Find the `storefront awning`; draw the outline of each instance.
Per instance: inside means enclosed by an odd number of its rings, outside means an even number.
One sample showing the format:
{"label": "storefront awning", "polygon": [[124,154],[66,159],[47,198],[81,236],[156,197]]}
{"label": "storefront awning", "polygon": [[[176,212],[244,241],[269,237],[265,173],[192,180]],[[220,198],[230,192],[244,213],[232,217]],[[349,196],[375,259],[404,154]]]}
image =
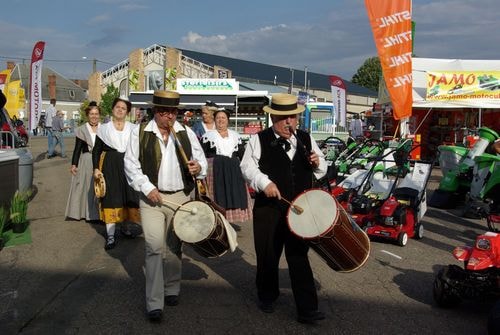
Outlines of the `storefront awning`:
{"label": "storefront awning", "polygon": [[[205,105],[206,101],[209,100],[215,102],[217,105],[227,107],[234,107],[236,99],[236,95],[186,95],[180,94],[180,103],[188,108],[193,109],[200,109],[202,105]],[[130,101],[134,107],[150,107],[153,105],[151,103],[153,92],[131,92],[129,96]]]}

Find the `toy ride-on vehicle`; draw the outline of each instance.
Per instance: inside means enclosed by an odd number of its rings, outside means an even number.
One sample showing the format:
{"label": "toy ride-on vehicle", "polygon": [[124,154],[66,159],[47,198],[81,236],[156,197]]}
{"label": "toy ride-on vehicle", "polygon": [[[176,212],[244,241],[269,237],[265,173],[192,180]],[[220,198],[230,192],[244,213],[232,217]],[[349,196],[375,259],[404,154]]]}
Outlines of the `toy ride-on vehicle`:
{"label": "toy ride-on vehicle", "polygon": [[[470,300],[484,298],[491,296],[496,298],[500,293],[500,234],[493,232],[487,232],[476,237],[474,246],[464,246],[456,247],[453,251],[453,256],[464,264],[463,268],[457,265],[451,264],[441,269],[436,276],[433,285],[433,297],[438,306],[445,308],[451,308],[456,306],[463,300]],[[491,311],[488,322],[489,334],[500,334],[500,301],[498,301]]]}

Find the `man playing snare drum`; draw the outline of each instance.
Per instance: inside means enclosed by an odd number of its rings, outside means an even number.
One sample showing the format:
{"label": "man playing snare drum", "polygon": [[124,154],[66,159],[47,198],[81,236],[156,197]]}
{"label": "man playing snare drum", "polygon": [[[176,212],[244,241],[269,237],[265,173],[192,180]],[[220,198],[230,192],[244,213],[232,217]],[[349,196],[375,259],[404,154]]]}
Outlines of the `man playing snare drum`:
{"label": "man playing snare drum", "polygon": [[[176,121],[180,98],[178,93],[170,91],[155,91],[152,100],[154,118],[147,123],[143,123],[133,130],[125,156],[125,169],[128,181],[133,188],[141,193],[140,209],[145,240],[146,309],[149,321],[161,321],[164,305],[177,306],[180,289],[181,271],[181,242],[173,231],[171,221],[177,206],[190,200],[189,194],[194,188],[193,176],[197,178],[204,178],[207,170],[207,162],[202,149],[194,132]],[[181,150],[176,150],[176,138],[178,144],[186,156],[181,155]]]}
{"label": "man playing snare drum", "polygon": [[297,129],[298,115],[304,111],[304,107],[297,104],[297,97],[287,94],[275,94],[272,98],[272,105],[264,107],[264,111],[271,115],[273,126],[260,132],[250,139],[240,166],[244,176],[250,186],[257,191],[253,212],[254,241],[257,260],[257,269],[256,282],[259,301],[258,306],[263,312],[270,313],[274,312],[274,303],[279,295],[279,260],[284,246],[298,316],[297,320],[302,323],[313,323],[326,317],[318,309],[318,300],[313,275],[307,255],[309,247],[304,241],[292,234],[287,225],[286,216],[289,205],[285,200],[292,200],[303,191],[311,188],[313,177],[320,178],[326,174],[327,166],[323,154],[311,136],[303,131]]}

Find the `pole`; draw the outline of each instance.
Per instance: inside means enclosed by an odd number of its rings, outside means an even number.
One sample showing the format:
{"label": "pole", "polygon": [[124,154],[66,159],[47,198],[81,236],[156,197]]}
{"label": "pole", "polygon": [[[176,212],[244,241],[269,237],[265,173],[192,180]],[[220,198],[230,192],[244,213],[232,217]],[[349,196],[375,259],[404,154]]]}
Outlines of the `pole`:
{"label": "pole", "polygon": [[290,93],[291,95],[293,91],[294,79],[294,69],[292,68],[290,69],[291,73],[291,82],[290,89]]}
{"label": "pole", "polygon": [[235,100],[235,126],[234,130],[239,133],[238,130],[238,95],[236,95]]}
{"label": "pole", "polygon": [[304,90],[307,94],[307,66],[305,66],[304,77],[305,75],[304,80]]}
{"label": "pole", "polygon": [[97,68],[96,63],[97,63],[97,59],[94,58],[93,61],[93,73],[97,72]]}

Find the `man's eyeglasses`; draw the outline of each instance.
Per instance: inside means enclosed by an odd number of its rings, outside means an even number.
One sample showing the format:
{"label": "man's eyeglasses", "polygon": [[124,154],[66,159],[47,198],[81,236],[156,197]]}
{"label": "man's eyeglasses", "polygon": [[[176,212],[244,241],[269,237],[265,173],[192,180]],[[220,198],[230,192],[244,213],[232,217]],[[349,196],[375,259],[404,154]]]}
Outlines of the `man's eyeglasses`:
{"label": "man's eyeglasses", "polygon": [[177,114],[178,111],[177,108],[156,108],[155,111],[155,113],[159,114],[160,116],[164,116],[168,114]]}

